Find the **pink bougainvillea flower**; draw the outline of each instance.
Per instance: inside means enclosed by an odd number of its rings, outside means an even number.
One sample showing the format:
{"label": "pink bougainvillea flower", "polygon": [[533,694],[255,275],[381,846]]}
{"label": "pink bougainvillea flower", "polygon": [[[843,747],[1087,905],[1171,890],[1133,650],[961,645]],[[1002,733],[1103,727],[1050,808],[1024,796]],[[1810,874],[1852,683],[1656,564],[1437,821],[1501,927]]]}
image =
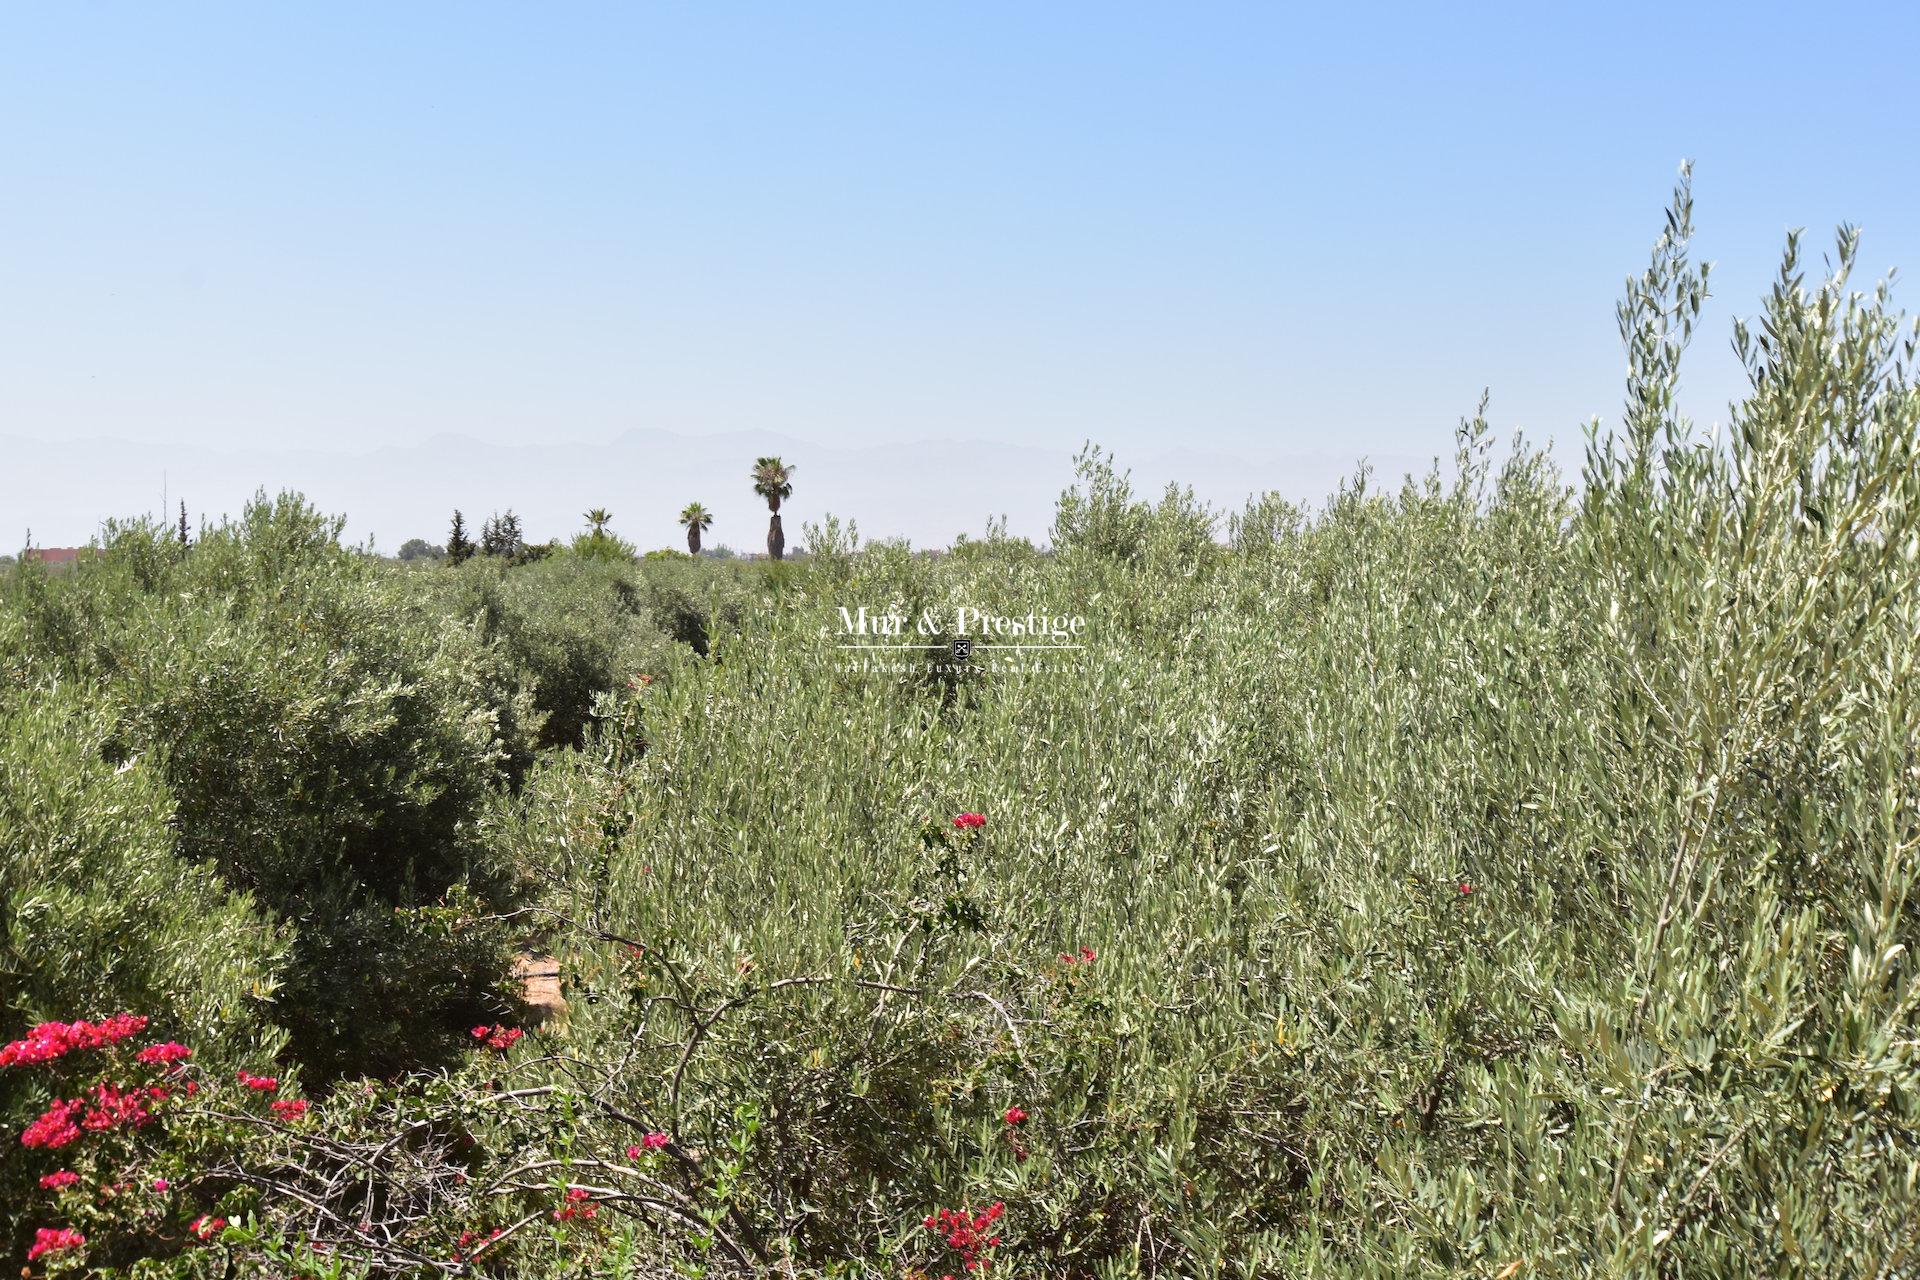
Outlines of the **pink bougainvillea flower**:
{"label": "pink bougainvillea flower", "polygon": [[643,1146],[649,1150],[661,1149],[669,1145],[671,1139],[667,1133],[659,1131],[654,1131],[646,1134],[642,1140]]}
{"label": "pink bougainvillea flower", "polygon": [[631,1160],[636,1160],[640,1158],[643,1153],[641,1147],[637,1145],[628,1145],[625,1150],[626,1157]]}
{"label": "pink bougainvillea flower", "polygon": [[37,1182],[42,1189],[55,1190],[74,1185],[80,1181],[79,1177],[76,1173],[66,1170],[61,1170],[41,1177]]}
{"label": "pink bougainvillea flower", "polygon": [[193,1051],[189,1048],[176,1042],[166,1042],[148,1046],[137,1053],[136,1060],[141,1063],[151,1065],[169,1065],[183,1060],[191,1056]]}
{"label": "pink bougainvillea flower", "polygon": [[167,1179],[163,1178],[155,1178],[151,1184],[152,1190],[158,1193],[163,1193],[169,1190],[171,1185]]}
{"label": "pink bougainvillea flower", "polygon": [[963,812],[952,819],[952,826],[961,830],[971,830],[984,827],[987,821],[984,815],[972,812]]}
{"label": "pink bougainvillea flower", "polygon": [[92,1104],[88,1106],[80,1122],[80,1127],[91,1132],[101,1132],[121,1126],[141,1127],[153,1119],[146,1105],[149,1095],[145,1089],[123,1090],[111,1083],[103,1083],[92,1089]]}
{"label": "pink bougainvillea flower", "polygon": [[30,1148],[56,1149],[77,1140],[82,1134],[74,1118],[85,1110],[85,1104],[81,1099],[65,1100],[56,1099],[43,1114],[30,1124],[21,1136],[21,1143]]}
{"label": "pink bougainvillea flower", "polygon": [[67,1228],[37,1228],[35,1239],[26,1256],[29,1263],[48,1253],[76,1248],[85,1244],[85,1236],[75,1230]]}
{"label": "pink bougainvillea flower", "polygon": [[30,1029],[26,1037],[0,1047],[0,1067],[37,1064],[55,1060],[75,1050],[107,1047],[143,1031],[149,1020],[143,1015],[119,1014],[96,1024],[82,1020],[70,1023],[44,1022]]}

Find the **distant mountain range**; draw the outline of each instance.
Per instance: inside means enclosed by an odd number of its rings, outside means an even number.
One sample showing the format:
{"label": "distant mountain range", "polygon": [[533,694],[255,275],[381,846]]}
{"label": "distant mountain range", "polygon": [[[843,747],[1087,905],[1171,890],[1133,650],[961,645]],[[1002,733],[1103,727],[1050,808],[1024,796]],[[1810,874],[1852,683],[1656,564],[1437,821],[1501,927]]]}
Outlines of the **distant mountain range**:
{"label": "distant mountain range", "polygon": [[[961,532],[977,537],[990,517],[1005,516],[1011,532],[1044,541],[1059,492],[1072,482],[1072,451],[985,441],[932,440],[856,447],[829,446],[765,431],[695,436],[647,429],[604,441],[501,445],[450,435],[362,452],[275,448],[224,450],[100,439],[63,441],[0,437],[0,549],[16,551],[30,528],[37,546],[84,544],[107,517],[160,512],[163,480],[169,504],[185,501],[194,524],[237,512],[254,490],[298,489],[323,510],[348,516],[347,537],[390,553],[410,537],[443,543],[452,510],[461,508],[473,530],[491,513],[513,508],[531,541],[570,536],[582,528],[585,509],[609,508],[614,531],[643,548],[684,545],[674,517],[688,501],[701,500],[716,517],[706,542],[750,552],[764,547],[766,508],[752,495],[746,475],[755,457],[774,453],[795,465],[795,494],[784,510],[790,546],[802,544],[802,526],[828,513],[857,523],[863,538],[905,537],[917,546],[947,546]],[[1355,457],[1313,453],[1250,459],[1177,448],[1143,457],[1118,456],[1140,493],[1156,494],[1170,482],[1186,484],[1213,506],[1238,509],[1250,493],[1273,489],[1297,501],[1318,503],[1358,465]],[[1430,458],[1376,456],[1375,471],[1388,481],[1427,467]]]}

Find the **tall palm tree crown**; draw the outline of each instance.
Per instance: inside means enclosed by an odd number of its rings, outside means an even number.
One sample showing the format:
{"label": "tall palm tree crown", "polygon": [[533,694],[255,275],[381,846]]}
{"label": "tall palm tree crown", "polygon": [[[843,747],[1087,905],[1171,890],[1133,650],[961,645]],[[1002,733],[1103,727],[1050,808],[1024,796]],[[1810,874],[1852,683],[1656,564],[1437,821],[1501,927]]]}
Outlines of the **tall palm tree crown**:
{"label": "tall palm tree crown", "polygon": [[697,556],[700,552],[702,532],[712,524],[712,516],[702,504],[696,501],[688,504],[679,515],[679,522],[686,527],[690,554]]}
{"label": "tall palm tree crown", "polygon": [[784,556],[785,539],[779,512],[782,501],[792,495],[791,473],[797,468],[783,462],[780,457],[760,457],[753,468],[751,476],[755,493],[767,502],[771,513],[768,536],[768,554],[771,559],[780,560]]}
{"label": "tall palm tree crown", "polygon": [[606,509],[596,507],[584,513],[584,517],[589,522],[593,535],[597,537],[605,533],[606,526],[610,523],[611,515]]}

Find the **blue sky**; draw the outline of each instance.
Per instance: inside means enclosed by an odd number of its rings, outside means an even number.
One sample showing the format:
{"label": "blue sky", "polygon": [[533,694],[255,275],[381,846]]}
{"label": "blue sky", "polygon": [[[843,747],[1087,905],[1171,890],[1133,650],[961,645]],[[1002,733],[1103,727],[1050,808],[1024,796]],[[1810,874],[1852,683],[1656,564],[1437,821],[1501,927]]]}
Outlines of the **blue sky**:
{"label": "blue sky", "polygon": [[1496,427],[1573,443],[1588,416],[1616,414],[1622,365],[1611,310],[1624,275],[1642,266],[1679,160],[1695,159],[1699,253],[1717,262],[1715,315],[1697,347],[1689,403],[1711,419],[1738,388],[1725,322],[1753,310],[1790,225],[1824,248],[1837,221],[1863,225],[1867,266],[1920,268],[1920,173],[1912,89],[1920,5],[1851,5],[1829,17],[1753,4],[1361,7],[1216,4],[811,3],[800,4],[6,5],[0,26],[0,434],[223,446],[269,442],[353,450],[454,432],[493,441],[606,438],[634,427],[705,433],[758,428],[843,446],[944,436],[1067,446],[1091,436],[1126,455],[1174,445],[1224,453],[1432,454],[1487,385]]}

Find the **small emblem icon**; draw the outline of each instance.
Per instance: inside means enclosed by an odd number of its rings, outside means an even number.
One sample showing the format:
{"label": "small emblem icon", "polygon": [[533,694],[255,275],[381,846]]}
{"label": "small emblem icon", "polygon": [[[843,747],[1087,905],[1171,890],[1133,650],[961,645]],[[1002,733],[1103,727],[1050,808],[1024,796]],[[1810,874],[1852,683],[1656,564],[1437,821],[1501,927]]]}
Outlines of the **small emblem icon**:
{"label": "small emblem icon", "polygon": [[957,638],[952,641],[952,656],[957,661],[965,661],[970,658],[974,641],[970,638]]}

